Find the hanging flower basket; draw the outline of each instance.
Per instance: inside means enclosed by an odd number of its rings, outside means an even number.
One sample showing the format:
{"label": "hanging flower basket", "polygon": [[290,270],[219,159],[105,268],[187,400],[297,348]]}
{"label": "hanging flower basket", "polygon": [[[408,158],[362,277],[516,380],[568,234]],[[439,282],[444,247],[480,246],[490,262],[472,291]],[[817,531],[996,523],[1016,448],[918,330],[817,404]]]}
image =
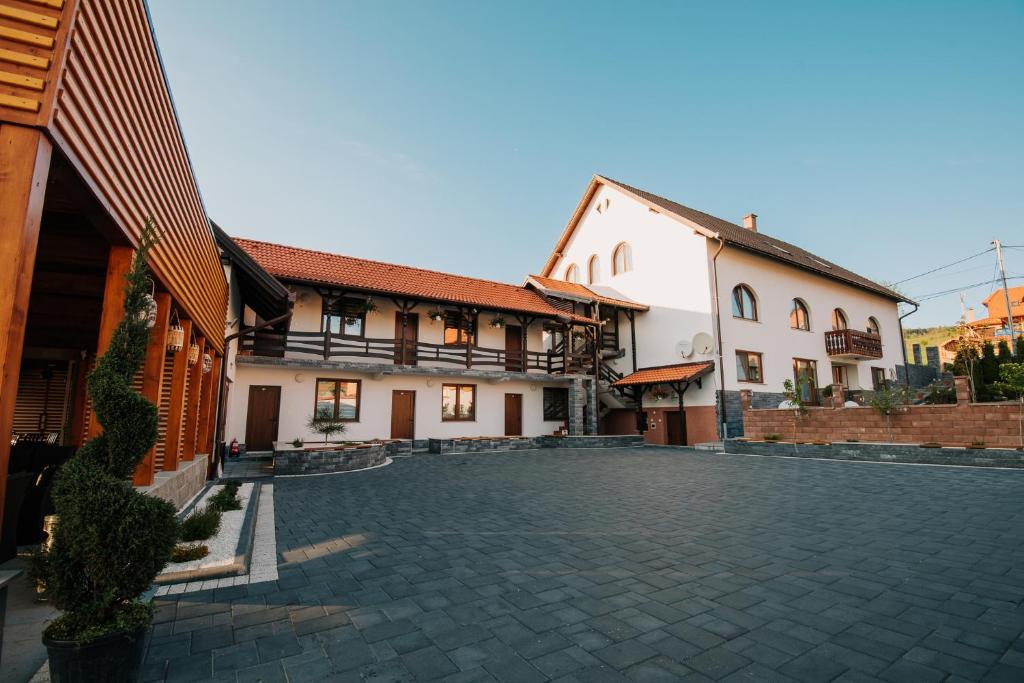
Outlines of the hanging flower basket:
{"label": "hanging flower basket", "polygon": [[659,401],[669,398],[670,394],[666,389],[660,387],[652,391],[652,398]]}
{"label": "hanging flower basket", "polygon": [[197,362],[199,358],[200,350],[198,344],[193,343],[189,345],[188,358],[188,365],[193,365]]}
{"label": "hanging flower basket", "polygon": [[504,328],[506,326],[506,322],[503,316],[498,315],[493,318],[490,322],[490,326],[493,328],[500,329]]}
{"label": "hanging flower basket", "polygon": [[429,319],[433,322],[439,322],[443,321],[444,317],[444,313],[441,309],[436,309],[428,314]]}
{"label": "hanging flower basket", "polygon": [[185,335],[183,327],[178,324],[174,324],[169,327],[167,335],[167,350],[171,352],[178,352],[183,348]]}
{"label": "hanging flower basket", "polygon": [[208,353],[203,353],[203,360],[202,373],[207,374],[211,372],[213,365],[213,360],[212,355]]}
{"label": "hanging flower basket", "polygon": [[377,313],[379,309],[372,297],[366,299],[362,304],[360,308],[361,312],[365,315],[371,315]]}

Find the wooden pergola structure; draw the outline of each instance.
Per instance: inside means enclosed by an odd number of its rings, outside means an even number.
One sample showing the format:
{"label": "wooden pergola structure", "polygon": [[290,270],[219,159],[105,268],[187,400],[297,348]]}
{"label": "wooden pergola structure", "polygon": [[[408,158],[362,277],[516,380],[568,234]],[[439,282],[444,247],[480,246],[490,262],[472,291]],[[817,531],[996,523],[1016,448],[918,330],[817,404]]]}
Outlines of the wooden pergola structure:
{"label": "wooden pergola structure", "polygon": [[647,391],[656,386],[667,386],[676,394],[678,405],[680,434],[685,438],[686,424],[684,394],[691,385],[696,384],[700,389],[704,377],[714,371],[714,361],[698,361],[686,363],[644,368],[625,376],[611,384],[612,388],[624,393],[630,392],[636,404],[638,432],[646,432],[646,423],[640,418],[643,414],[643,397]]}
{"label": "wooden pergola structure", "polygon": [[[162,237],[150,256],[157,315],[137,388],[160,408],[160,442],[134,475],[135,485],[153,484],[154,473],[213,450],[215,406],[224,342],[227,285],[215,242],[185,148],[144,0],[0,0],[0,264],[0,515],[5,509],[13,436],[73,449],[101,429],[90,413],[84,380],[96,357],[104,353],[123,311],[124,279],[146,218],[152,217]],[[35,406],[37,375],[47,377],[43,412],[36,426],[45,438],[31,434],[29,407]],[[185,332],[182,350],[168,351],[168,333]],[[64,387],[50,386],[61,377]]]}

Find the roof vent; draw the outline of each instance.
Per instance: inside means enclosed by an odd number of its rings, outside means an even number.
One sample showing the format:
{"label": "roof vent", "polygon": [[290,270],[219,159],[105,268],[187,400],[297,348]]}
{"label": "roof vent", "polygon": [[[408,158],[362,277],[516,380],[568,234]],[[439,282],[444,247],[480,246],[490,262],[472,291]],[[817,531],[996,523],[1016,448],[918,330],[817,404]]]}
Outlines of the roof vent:
{"label": "roof vent", "polygon": [[753,213],[750,213],[743,217],[743,225],[745,228],[754,232],[757,232],[757,215]]}

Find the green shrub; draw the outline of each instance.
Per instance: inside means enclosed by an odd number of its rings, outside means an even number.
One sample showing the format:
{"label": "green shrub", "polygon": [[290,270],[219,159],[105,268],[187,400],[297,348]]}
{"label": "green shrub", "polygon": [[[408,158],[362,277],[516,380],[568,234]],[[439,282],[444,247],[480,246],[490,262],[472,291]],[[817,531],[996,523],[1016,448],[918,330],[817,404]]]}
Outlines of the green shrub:
{"label": "green shrub", "polygon": [[221,520],[221,511],[209,507],[195,511],[186,517],[180,524],[177,537],[184,542],[207,540],[216,534],[219,529]]}
{"label": "green shrub", "polygon": [[238,488],[238,483],[234,483],[226,486],[210,497],[207,504],[208,508],[222,512],[239,510],[243,507],[237,494]]}
{"label": "green shrub", "polygon": [[187,545],[181,545],[175,546],[171,556],[171,562],[176,563],[182,563],[201,559],[209,554],[209,550],[207,546],[202,544],[191,544]]}
{"label": "green shrub", "polygon": [[151,218],[144,227],[132,267],[127,275],[123,318],[115,329],[108,349],[88,378],[88,394],[102,433],[86,442],[61,469],[54,483],[53,499],[58,519],[50,551],[38,566],[49,597],[63,613],[44,631],[47,638],[87,641],[108,633],[147,627],[151,617],[151,606],[138,600],[167,562],[175,545],[176,523],[174,507],[166,501],[139,492],[131,486],[131,474],[157,439],[157,408],[130,387],[133,378],[143,365],[149,333],[147,318],[150,285],[147,255],[157,238]]}

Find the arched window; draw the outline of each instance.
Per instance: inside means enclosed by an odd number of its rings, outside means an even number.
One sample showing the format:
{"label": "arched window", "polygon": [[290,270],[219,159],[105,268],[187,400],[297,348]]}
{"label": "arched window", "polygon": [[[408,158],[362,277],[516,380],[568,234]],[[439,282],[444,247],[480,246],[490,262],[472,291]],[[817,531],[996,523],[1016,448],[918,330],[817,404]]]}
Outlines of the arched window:
{"label": "arched window", "polygon": [[832,329],[837,331],[847,329],[848,325],[846,315],[840,308],[835,308],[832,314]]}
{"label": "arched window", "polygon": [[790,316],[790,324],[792,329],[805,330],[810,331],[809,312],[806,303],[798,297],[793,300]]}
{"label": "arched window", "polygon": [[588,262],[588,284],[595,284],[600,282],[600,262],[598,257],[596,254],[591,256]]}
{"label": "arched window", "polygon": [[867,322],[867,326],[866,331],[870,334],[880,336],[880,330],[879,325],[877,319],[873,317],[869,317]]}
{"label": "arched window", "polygon": [[750,320],[758,321],[757,307],[756,300],[752,291],[747,285],[741,284],[733,288],[732,297],[732,302],[733,316],[739,318]]}
{"label": "arched window", "polygon": [[612,258],[612,274],[616,275],[627,272],[632,271],[632,263],[631,248],[628,243],[623,242],[614,247]]}
{"label": "arched window", "polygon": [[565,281],[573,283],[579,283],[579,270],[577,264],[570,264],[565,272],[564,279]]}

